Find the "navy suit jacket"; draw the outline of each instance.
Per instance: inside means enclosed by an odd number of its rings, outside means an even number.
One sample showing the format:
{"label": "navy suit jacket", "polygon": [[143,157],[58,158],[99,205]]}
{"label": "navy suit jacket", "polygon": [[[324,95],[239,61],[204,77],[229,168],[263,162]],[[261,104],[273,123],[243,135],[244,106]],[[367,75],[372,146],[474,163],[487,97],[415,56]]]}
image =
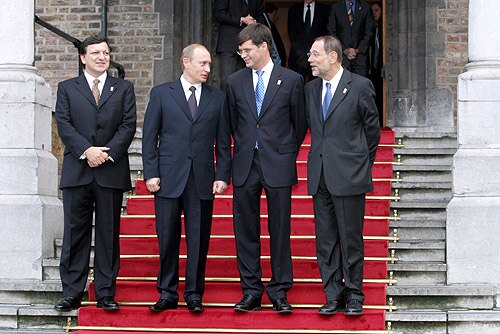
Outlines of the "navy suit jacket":
{"label": "navy suit jacket", "polygon": [[[192,165],[198,195],[200,199],[209,200],[213,199],[212,189],[214,180],[220,180],[229,183],[231,166],[230,145],[231,147],[229,122],[225,92],[203,83],[196,119],[193,120],[190,111],[180,80],[167,83],[155,87],[151,90],[149,103],[145,114],[142,146],[144,179],[160,178],[160,189],[155,195],[168,198],[178,198],[185,189]],[[215,171],[214,163],[214,143],[216,147],[216,155],[217,167]]]}
{"label": "navy suit jacket", "polygon": [[[62,188],[79,186],[89,184],[95,179],[100,186],[117,189],[129,190],[131,187],[129,161],[127,152],[136,131],[136,103],[133,85],[128,81],[107,75],[99,103],[97,106],[85,76],[81,76],[61,82],[58,86],[56,108],[55,113],[59,134],[65,146],[64,156],[60,186]],[[92,146],[105,146],[110,148],[108,154],[114,161],[109,160],[100,166],[93,168],[89,167],[86,159],[80,159],[86,149]]]}
{"label": "navy suit jacket", "polygon": [[264,10],[264,0],[235,0],[214,0],[213,10],[214,16],[219,24],[219,28],[217,46],[217,52],[227,52],[234,53],[238,51],[237,35],[246,25],[241,25],[240,22],[241,17],[245,17],[249,14],[255,19],[263,24],[263,19],[262,15]]}
{"label": "navy suit jacket", "polygon": [[342,45],[343,49],[350,48],[359,49],[363,56],[367,54],[372,34],[373,22],[373,18],[370,5],[361,0],[356,0],[356,7],[354,13],[353,25],[351,26],[349,22],[347,11],[344,0],[338,2],[333,4],[331,8],[328,24],[328,32],[339,39]]}
{"label": "navy suit jacket", "polygon": [[303,18],[304,10],[304,4],[301,0],[301,3],[290,6],[288,13],[288,32],[291,44],[288,64],[291,69],[310,69],[307,55],[316,37],[324,36],[328,34],[327,26],[330,9],[331,8],[327,5],[315,2],[313,20],[308,34],[305,27]]}
{"label": "navy suit jacket", "polygon": [[308,158],[308,190],[310,195],[315,195],[317,191],[322,169],[327,187],[330,193],[336,196],[344,196],[359,195],[373,190],[371,168],[374,162],[380,135],[380,130],[377,109],[375,103],[375,93],[371,81],[361,76],[351,73],[345,69],[328,110],[326,120],[323,122],[322,109],[322,79],[318,78],[310,82],[305,86],[307,118],[311,134],[311,146]]}
{"label": "navy suit jacket", "polygon": [[231,125],[234,141],[233,170],[233,185],[242,186],[247,179],[253,159],[256,140],[259,144],[259,154],[264,180],[270,187],[285,187],[297,184],[296,161],[297,154],[307,131],[304,106],[304,92],[302,75],[275,64],[265,94],[259,117],[257,115],[251,68],[244,68],[228,77],[227,93],[231,118]]}

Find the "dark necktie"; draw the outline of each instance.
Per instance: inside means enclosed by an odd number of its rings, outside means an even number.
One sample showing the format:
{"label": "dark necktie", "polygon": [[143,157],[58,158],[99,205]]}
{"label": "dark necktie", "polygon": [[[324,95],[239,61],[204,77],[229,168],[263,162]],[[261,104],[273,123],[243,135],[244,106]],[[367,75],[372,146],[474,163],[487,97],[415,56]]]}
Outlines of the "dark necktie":
{"label": "dark necktie", "polygon": [[348,16],[349,22],[352,26],[353,22],[353,14],[354,16],[353,7],[353,3],[351,0],[349,3]]}
{"label": "dark necktie", "polygon": [[306,31],[308,31],[310,30],[311,22],[311,11],[310,6],[308,3],[305,18],[304,24],[305,24]]}
{"label": "dark necktie", "polygon": [[188,89],[192,92],[189,98],[188,99],[188,104],[193,120],[195,119],[197,111],[197,102],[195,92],[196,88],[193,86],[192,86]]}
{"label": "dark necktie", "polygon": [[100,92],[98,87],[99,81],[100,83],[99,79],[95,79],[93,82],[92,91],[93,96],[96,102],[96,105],[99,105],[100,96]]}
{"label": "dark necktie", "polygon": [[331,83],[327,82],[326,85],[326,90],[322,106],[323,118],[324,121],[326,118],[330,103],[332,98],[331,87]]}

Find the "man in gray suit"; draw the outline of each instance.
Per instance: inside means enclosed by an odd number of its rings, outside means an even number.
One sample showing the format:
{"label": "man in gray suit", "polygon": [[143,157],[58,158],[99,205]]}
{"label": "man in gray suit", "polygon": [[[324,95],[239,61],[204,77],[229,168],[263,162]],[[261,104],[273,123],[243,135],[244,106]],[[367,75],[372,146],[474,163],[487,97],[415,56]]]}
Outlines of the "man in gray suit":
{"label": "man in gray suit", "polygon": [[364,296],[362,291],[364,256],[363,239],[362,235],[365,206],[365,194],[373,189],[371,173],[380,136],[380,130],[373,86],[368,79],[352,73],[342,67],[342,46],[339,40],[331,35],[316,38],[308,55],[313,75],[319,77],[306,85],[306,113],[312,140],[308,161],[308,191],[313,197],[316,231],[316,252],[327,302],[319,310],[320,315],[332,315],[345,308],[345,315],[361,315]]}

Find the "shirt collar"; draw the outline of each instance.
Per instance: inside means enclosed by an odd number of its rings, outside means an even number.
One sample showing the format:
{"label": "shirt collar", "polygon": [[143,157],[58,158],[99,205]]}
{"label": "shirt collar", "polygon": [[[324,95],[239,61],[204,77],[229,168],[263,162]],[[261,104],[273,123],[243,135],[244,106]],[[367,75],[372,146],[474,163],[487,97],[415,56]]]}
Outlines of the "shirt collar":
{"label": "shirt collar", "polygon": [[334,76],[331,80],[327,81],[328,80],[323,79],[323,87],[325,87],[326,83],[329,82],[332,86],[332,88],[337,87],[339,83],[341,78],[344,71],[342,65],[339,70]]}
{"label": "shirt collar", "polygon": [[[264,71],[264,75],[270,75],[273,69],[274,65],[272,59],[268,60],[270,61],[260,70]],[[253,75],[257,75],[255,70],[252,69],[252,71]]]}
{"label": "shirt collar", "polygon": [[98,77],[96,78],[94,77],[84,70],[84,75],[90,87],[92,87],[94,80],[97,79],[99,80],[99,85],[104,84],[105,81],[107,77],[107,73],[106,71]]}
{"label": "shirt collar", "polygon": [[189,92],[190,93],[189,89],[192,85],[193,86],[196,88],[196,92],[200,92],[201,94],[202,85],[201,83],[193,84],[189,83],[182,74],[180,78],[181,84],[185,93]]}

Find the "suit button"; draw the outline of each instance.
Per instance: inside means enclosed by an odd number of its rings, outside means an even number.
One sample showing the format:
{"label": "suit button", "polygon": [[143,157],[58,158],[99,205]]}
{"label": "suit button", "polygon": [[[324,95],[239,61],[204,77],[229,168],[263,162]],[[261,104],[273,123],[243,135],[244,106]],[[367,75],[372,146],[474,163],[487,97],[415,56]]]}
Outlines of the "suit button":
{"label": "suit button", "polygon": [[260,127],[261,126],[257,124],[256,128],[259,129]]}
{"label": "suit button", "polygon": [[192,143],[196,142],[195,141],[195,139],[192,139]]}

